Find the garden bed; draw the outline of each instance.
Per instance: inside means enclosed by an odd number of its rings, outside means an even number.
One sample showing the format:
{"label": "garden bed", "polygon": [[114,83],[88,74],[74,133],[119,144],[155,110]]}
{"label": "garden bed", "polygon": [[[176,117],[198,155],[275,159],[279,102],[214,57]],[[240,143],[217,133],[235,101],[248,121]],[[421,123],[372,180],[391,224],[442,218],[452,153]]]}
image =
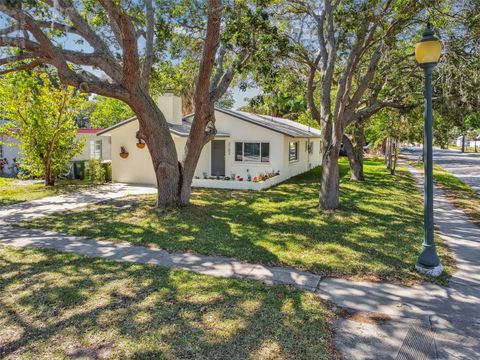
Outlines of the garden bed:
{"label": "garden bed", "polygon": [[258,191],[267,189],[285,180],[283,176],[278,175],[267,179],[263,181],[251,181],[245,180],[241,181],[237,180],[211,179],[193,179],[192,185],[193,187],[210,188],[222,189],[241,190],[251,190]]}

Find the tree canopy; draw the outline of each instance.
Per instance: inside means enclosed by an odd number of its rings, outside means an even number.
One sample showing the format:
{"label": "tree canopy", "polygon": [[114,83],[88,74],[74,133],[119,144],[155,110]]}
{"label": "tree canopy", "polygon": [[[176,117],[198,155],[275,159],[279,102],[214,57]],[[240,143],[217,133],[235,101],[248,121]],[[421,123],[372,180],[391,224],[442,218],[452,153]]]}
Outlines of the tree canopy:
{"label": "tree canopy", "polygon": [[93,100],[91,105],[92,109],[89,115],[89,125],[94,128],[106,128],[126,119],[134,115],[130,107],[121,101],[113,98],[98,96]]}

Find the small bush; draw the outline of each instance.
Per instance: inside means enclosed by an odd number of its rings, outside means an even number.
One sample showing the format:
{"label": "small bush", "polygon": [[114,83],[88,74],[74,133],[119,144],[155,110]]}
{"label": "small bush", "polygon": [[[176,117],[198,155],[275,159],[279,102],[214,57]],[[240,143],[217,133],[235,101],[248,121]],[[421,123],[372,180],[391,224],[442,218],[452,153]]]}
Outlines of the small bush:
{"label": "small bush", "polygon": [[87,164],[85,174],[86,179],[93,182],[98,183],[105,183],[107,180],[107,172],[100,160],[90,159]]}
{"label": "small bush", "polygon": [[105,178],[106,182],[111,182],[112,180],[112,165],[109,161],[108,163],[102,163],[102,167],[104,168],[105,172]]}

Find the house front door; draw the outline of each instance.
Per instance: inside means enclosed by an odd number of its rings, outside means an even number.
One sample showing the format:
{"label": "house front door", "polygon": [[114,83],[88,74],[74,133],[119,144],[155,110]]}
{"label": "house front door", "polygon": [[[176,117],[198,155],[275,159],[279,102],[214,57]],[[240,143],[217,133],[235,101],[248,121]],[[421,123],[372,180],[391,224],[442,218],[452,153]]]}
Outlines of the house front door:
{"label": "house front door", "polygon": [[225,140],[212,140],[211,147],[211,176],[225,176]]}

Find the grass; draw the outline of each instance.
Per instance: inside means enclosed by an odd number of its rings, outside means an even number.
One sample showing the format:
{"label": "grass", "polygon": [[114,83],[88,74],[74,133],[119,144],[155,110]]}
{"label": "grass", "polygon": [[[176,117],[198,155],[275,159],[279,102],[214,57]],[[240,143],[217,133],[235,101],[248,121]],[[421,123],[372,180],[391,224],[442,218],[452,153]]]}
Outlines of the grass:
{"label": "grass", "polygon": [[76,255],[29,249],[15,250],[0,246],[0,359],[65,359],[69,358],[100,359],[328,359],[333,357],[330,342],[332,335],[329,326],[330,314],[321,300],[313,294],[306,293],[281,286],[268,286],[257,282],[231,279],[223,279],[145,265],[118,263],[106,260],[87,258]]}
{"label": "grass", "polygon": [[57,195],[75,191],[92,186],[92,184],[90,183],[78,180],[61,180],[53,187],[46,187],[43,183],[29,184],[16,179],[8,178],[0,178],[0,206],[4,206],[45,197]]}
{"label": "grass", "polygon": [[[468,153],[477,153],[478,150],[480,150],[480,140],[477,144],[477,151],[475,151],[475,147],[471,146],[465,146],[465,152]],[[462,148],[463,147],[459,146],[453,144],[449,144],[448,146],[448,150],[449,149],[461,150]]]}
{"label": "grass", "polygon": [[[468,216],[470,220],[480,226],[480,195],[475,190],[448,171],[438,165],[434,164],[433,173],[433,177],[435,184],[443,190],[448,200],[456,206],[464,211],[464,213]],[[411,161],[409,163],[423,172],[423,164]]]}
{"label": "grass", "polygon": [[[198,253],[234,257],[238,259],[270,265],[291,266],[328,276],[397,281],[404,283],[416,282],[426,279],[413,270],[422,242],[422,202],[413,180],[407,169],[399,167],[396,177],[389,175],[381,161],[369,160],[365,161],[365,173],[368,180],[364,183],[348,181],[348,164],[346,160],[341,160],[341,209],[337,211],[318,211],[319,168],[313,170],[263,192],[248,192],[202,189],[194,189],[191,204],[189,208],[172,210],[161,214],[154,210],[155,196],[148,196],[122,199],[67,213],[62,213],[23,224],[22,226],[43,228],[77,235],[163,248],[172,251],[190,251]],[[446,248],[440,245],[440,253],[448,273],[438,281],[444,282],[448,275],[450,260]]]}
{"label": "grass", "polygon": [[448,199],[455,205],[463,210],[470,219],[470,220],[480,226],[480,195],[468,185],[440,166],[436,165],[434,168],[434,182],[443,189]]}

